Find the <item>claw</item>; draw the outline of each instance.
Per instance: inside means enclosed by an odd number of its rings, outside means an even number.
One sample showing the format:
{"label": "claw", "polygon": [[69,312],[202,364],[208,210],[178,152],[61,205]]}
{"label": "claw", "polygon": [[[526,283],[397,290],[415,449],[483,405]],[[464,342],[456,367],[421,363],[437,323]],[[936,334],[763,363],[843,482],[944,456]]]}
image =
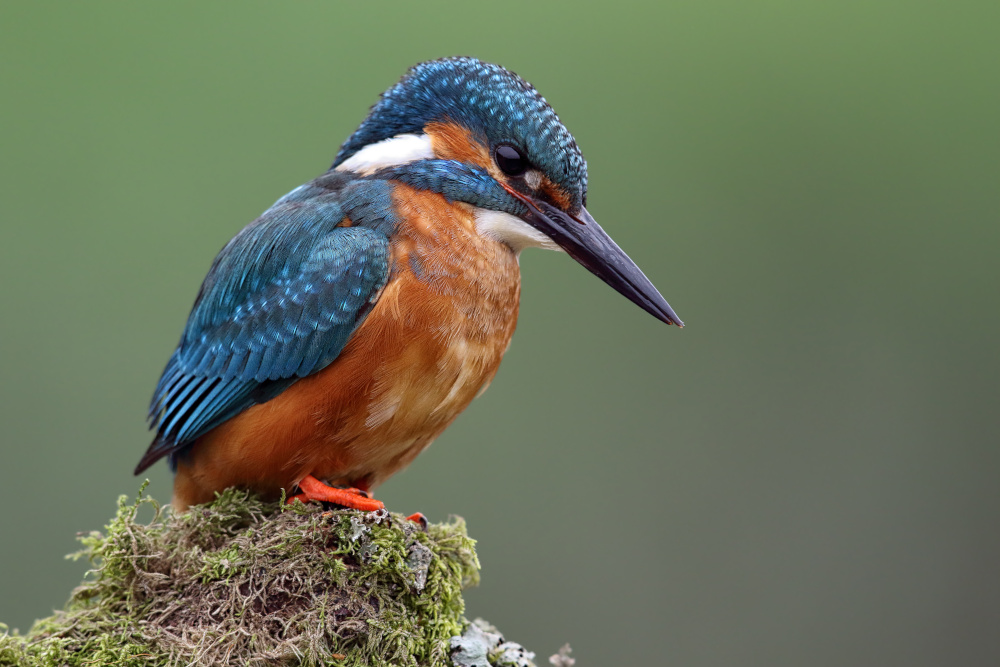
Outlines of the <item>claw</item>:
{"label": "claw", "polygon": [[424,514],[420,512],[417,512],[407,517],[407,520],[419,524],[423,532],[427,531],[428,524],[428,520]]}
{"label": "claw", "polygon": [[299,487],[302,492],[288,499],[289,503],[299,500],[303,502],[314,501],[330,502],[344,507],[366,511],[374,511],[384,509],[384,503],[371,498],[366,491],[354,488],[340,489],[328,486],[311,475],[308,475],[299,482]]}

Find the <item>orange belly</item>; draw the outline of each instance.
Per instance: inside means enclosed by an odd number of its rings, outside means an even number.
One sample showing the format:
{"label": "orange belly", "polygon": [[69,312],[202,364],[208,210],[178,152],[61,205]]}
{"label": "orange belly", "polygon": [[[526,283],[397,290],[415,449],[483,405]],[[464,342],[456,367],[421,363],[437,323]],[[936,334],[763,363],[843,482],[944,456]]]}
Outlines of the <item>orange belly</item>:
{"label": "orange belly", "polygon": [[322,371],[300,380],[272,400],[246,410],[196,440],[189,454],[178,461],[173,504],[179,508],[211,500],[216,492],[233,485],[246,488],[273,498],[310,474],[333,485],[366,485],[371,489],[402,468],[435,439],[492,380],[516,326],[519,292],[519,273],[516,256],[508,247],[476,234],[469,206],[449,203],[439,195],[399,187],[396,204],[407,223],[391,241],[393,259],[391,279],[370,314],[335,361]]}

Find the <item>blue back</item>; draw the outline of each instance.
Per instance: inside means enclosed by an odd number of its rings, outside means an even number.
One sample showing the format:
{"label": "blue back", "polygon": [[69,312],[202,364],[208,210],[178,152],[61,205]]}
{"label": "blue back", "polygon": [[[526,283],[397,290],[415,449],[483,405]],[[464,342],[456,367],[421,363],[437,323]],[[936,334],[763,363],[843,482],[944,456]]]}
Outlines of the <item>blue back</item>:
{"label": "blue back", "polygon": [[[160,457],[177,452],[214,427],[255,404],[271,399],[295,381],[330,365],[373,306],[389,275],[389,236],[398,223],[390,202],[391,184],[384,181],[351,181],[349,177],[331,173],[288,194],[233,238],[217,256],[201,288],[176,351],[172,355],[154,392],[149,415],[158,435],[137,468],[138,473]],[[337,227],[349,215],[354,226]]]}

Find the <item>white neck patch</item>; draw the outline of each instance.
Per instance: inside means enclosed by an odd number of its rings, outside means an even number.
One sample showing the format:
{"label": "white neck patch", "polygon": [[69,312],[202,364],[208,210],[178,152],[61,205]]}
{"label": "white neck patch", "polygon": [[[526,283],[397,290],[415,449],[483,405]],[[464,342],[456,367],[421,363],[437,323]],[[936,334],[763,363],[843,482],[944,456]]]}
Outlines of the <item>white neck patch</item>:
{"label": "white neck patch", "polygon": [[508,213],[504,212],[475,207],[474,219],[476,228],[479,234],[503,243],[512,248],[517,256],[526,247],[537,247],[558,251],[562,250],[552,239],[520,219]]}
{"label": "white neck patch", "polygon": [[357,173],[361,175],[368,175],[382,168],[400,165],[420,160],[433,159],[435,156],[432,149],[430,137],[426,134],[401,134],[366,146],[336,167],[336,171],[348,171]]}

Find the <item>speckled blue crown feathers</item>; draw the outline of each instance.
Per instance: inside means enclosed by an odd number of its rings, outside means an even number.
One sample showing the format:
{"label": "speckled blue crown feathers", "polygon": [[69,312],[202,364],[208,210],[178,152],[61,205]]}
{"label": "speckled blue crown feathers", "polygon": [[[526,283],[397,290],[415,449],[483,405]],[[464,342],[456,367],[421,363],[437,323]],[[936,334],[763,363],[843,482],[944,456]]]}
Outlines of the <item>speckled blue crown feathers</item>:
{"label": "speckled blue crown feathers", "polygon": [[587,184],[587,164],[574,139],[545,99],[526,81],[503,67],[466,57],[453,57],[421,63],[410,69],[399,82],[385,92],[355,133],[343,144],[334,162],[335,167],[365,146],[403,133],[420,133],[428,122],[450,120],[467,128],[492,148],[499,143],[510,143],[522,149],[532,163],[541,169],[579,204],[585,203]]}

